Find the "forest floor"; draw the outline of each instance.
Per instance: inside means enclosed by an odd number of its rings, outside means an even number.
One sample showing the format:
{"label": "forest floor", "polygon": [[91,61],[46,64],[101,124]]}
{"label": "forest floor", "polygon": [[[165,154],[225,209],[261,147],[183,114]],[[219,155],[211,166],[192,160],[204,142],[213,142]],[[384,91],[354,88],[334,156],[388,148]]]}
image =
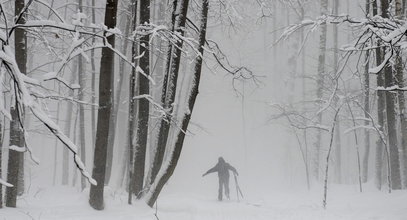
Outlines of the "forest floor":
{"label": "forest floor", "polygon": [[372,187],[365,192],[359,193],[356,186],[338,186],[332,188],[328,195],[328,205],[326,211],[322,207],[322,193],[321,188],[309,191],[297,192],[277,191],[264,194],[256,199],[252,198],[239,201],[233,195],[233,199],[221,202],[216,200],[216,193],[207,194],[197,193],[164,192],[158,201],[158,208],[151,209],[142,201],[135,202],[131,205],[127,205],[127,200],[125,194],[106,190],[106,209],[102,211],[95,211],[87,204],[88,191],[80,192],[76,189],[67,187],[55,187],[43,189],[39,188],[35,190],[31,189],[29,195],[22,196],[18,201],[19,207],[14,209],[10,208],[0,209],[0,220],[65,220],[69,219],[76,220],[145,220],[149,219],[172,220],[222,220],[226,219],[235,220],[245,219],[250,220],[298,220],[346,220],[350,219],[359,220],[398,220],[407,219],[407,191],[395,191],[390,194],[383,191],[377,191]]}

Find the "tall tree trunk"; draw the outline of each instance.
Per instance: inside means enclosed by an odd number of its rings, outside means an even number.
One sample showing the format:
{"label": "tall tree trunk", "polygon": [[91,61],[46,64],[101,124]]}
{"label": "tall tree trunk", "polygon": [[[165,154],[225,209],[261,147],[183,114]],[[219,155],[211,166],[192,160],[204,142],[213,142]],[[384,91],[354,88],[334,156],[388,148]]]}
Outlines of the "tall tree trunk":
{"label": "tall tree trunk", "polygon": [[[193,80],[193,84],[189,98],[187,103],[189,111],[186,112],[183,117],[181,127],[182,131],[178,131],[178,135],[176,137],[175,145],[173,150],[169,158],[169,163],[166,164],[166,167],[163,167],[159,170],[163,170],[163,174],[159,177],[153,185],[148,194],[146,200],[148,205],[152,207],[156,201],[163,187],[172,175],[175,169],[181,153],[184,141],[185,135],[185,131],[187,131],[188,127],[192,114],[196,99],[199,92],[199,88],[202,66],[203,48],[206,40],[206,33],[208,14],[209,0],[203,0],[202,3],[201,22],[200,26],[199,41],[198,39],[199,45],[198,51],[202,56],[197,56],[195,60],[194,73]],[[181,2],[181,4],[185,2]]]}
{"label": "tall tree trunk", "polygon": [[[322,101],[323,95],[323,90],[325,74],[325,67],[326,47],[327,27],[325,24],[320,27],[319,52],[317,78],[317,90],[316,95],[318,100]],[[317,133],[315,145],[314,171],[314,175],[317,180],[319,179],[320,165],[321,142],[322,135],[320,130],[318,130]],[[326,15],[328,11],[328,0],[321,0],[321,15]],[[318,113],[318,123],[322,123],[322,113]]]}
{"label": "tall tree trunk", "polygon": [[[399,156],[398,144],[397,140],[396,117],[396,107],[395,103],[397,96],[392,92],[385,92],[386,98],[386,111],[387,121],[388,141],[389,145],[390,165],[390,169],[391,185],[392,189],[401,189],[400,167]],[[384,69],[384,83],[386,88],[396,85],[395,84],[392,67],[389,62]],[[389,18],[388,12],[389,8],[389,4],[388,0],[381,0],[382,14],[382,18]]]}
{"label": "tall tree trunk", "polygon": [[[370,54],[368,50],[365,55],[365,60],[364,65],[365,63],[364,74],[364,84],[363,82],[364,90],[364,112],[365,118],[369,118],[370,112],[370,94],[369,89],[370,91],[369,60]],[[370,148],[370,134],[368,129],[365,129],[364,134],[364,142],[365,148],[363,156],[362,167],[362,183],[366,183],[368,179],[368,175]],[[366,0],[366,15],[367,17],[370,13],[370,0]],[[369,125],[369,121],[365,120],[364,125],[367,126]]]}
{"label": "tall tree trunk", "polygon": [[[90,197],[89,204],[95,209],[100,210],[104,209],[104,201],[103,196],[105,181],[107,147],[112,99],[111,95],[114,67],[114,54],[112,50],[106,47],[102,48],[102,55],[100,63],[99,92],[99,101],[98,116],[95,147],[94,154],[94,165],[92,175],[93,179],[97,180],[97,185],[91,185],[90,192]],[[106,3],[105,16],[104,23],[107,28],[113,28],[116,26],[117,14],[117,4],[118,0],[107,0]],[[107,43],[114,47],[115,41],[115,35],[106,36]],[[103,35],[107,35],[105,31]]]}
{"label": "tall tree trunk", "polygon": [[[143,187],[145,164],[146,150],[148,134],[149,108],[149,102],[147,98],[138,99],[138,109],[137,132],[135,148],[134,167],[134,194],[139,198],[140,198]],[[150,75],[150,67],[149,42],[150,38],[148,34],[141,37],[140,42],[139,53],[144,54],[139,61],[139,65],[142,70],[146,75]],[[150,24],[150,0],[140,0],[140,24]],[[149,79],[143,75],[138,73],[138,79],[139,95],[150,95],[149,86]]]}
{"label": "tall tree trunk", "polygon": [[[398,91],[398,100],[400,115],[401,139],[401,146],[400,153],[401,153],[400,157],[402,175],[401,175],[403,189],[407,187],[407,122],[406,115],[405,96],[403,91]],[[395,66],[396,74],[396,78],[398,86],[402,89],[405,85],[404,80],[403,59],[401,48],[397,48],[396,57],[396,68]],[[403,2],[400,0],[396,0],[396,18],[400,19],[404,19],[404,15]]]}
{"label": "tall tree trunk", "polygon": [[[119,73],[117,89],[114,90],[114,94],[112,110],[110,125],[109,131],[108,148],[107,160],[106,173],[105,181],[107,186],[110,181],[112,170],[114,145],[116,140],[116,131],[118,123],[118,115],[120,107],[122,92],[124,88],[123,84],[124,84],[125,60],[120,58],[119,65]],[[130,29],[131,23],[131,16],[127,15],[126,14],[125,19],[124,36],[128,37]],[[122,47],[121,51],[125,56],[127,54],[128,44],[129,40],[123,39]]]}
{"label": "tall tree trunk", "polygon": [[[22,181],[20,171],[24,176],[23,171],[18,170],[23,166],[23,160],[20,158],[23,158],[23,153],[11,150],[9,150],[7,181],[15,187],[6,187],[6,207],[16,207],[17,194]],[[10,111],[12,118],[10,122],[10,145],[15,145],[20,147],[24,147],[24,136],[21,125],[24,123],[23,115],[24,109],[16,101],[11,107]],[[22,29],[16,29],[14,34],[15,50],[15,56],[17,64],[19,68],[22,73],[26,73],[27,50],[26,49],[26,32]],[[15,0],[15,13],[16,17],[21,13],[25,5],[24,0]],[[18,20],[17,23],[21,24],[25,23],[26,16],[25,12],[21,19]]]}
{"label": "tall tree trunk", "polygon": [[[335,179],[337,183],[341,183],[342,177],[341,166],[342,168],[341,153],[342,149],[341,142],[341,125],[340,120],[338,120],[335,124],[334,134],[335,136],[334,160],[335,164],[334,168],[335,172]],[[339,60],[338,55],[339,57],[338,34],[338,25],[334,25],[333,28],[333,39],[334,49],[333,53],[334,59],[334,70],[335,74],[337,74],[339,65]],[[333,11],[334,15],[338,15],[339,7],[339,0],[334,0]]]}
{"label": "tall tree trunk", "polygon": [[[63,149],[62,162],[62,185],[68,185],[69,183],[69,178],[70,174],[69,169],[70,171],[69,160],[69,153],[68,149],[64,147]],[[75,133],[74,131],[72,134],[72,127],[73,103],[68,101],[66,109],[65,124],[64,132],[69,138],[73,138]],[[72,74],[71,83],[76,83],[78,76],[77,74]],[[75,60],[73,64],[72,65],[72,69],[76,69],[78,64],[77,65],[78,60]],[[74,97],[74,91],[70,89],[69,93],[69,97]]]}
{"label": "tall tree trunk", "polygon": [[[86,163],[86,142],[85,135],[86,131],[85,126],[85,110],[83,105],[79,103],[79,127],[80,133],[79,131],[80,139],[80,154],[81,160],[85,165]],[[83,60],[82,55],[78,55],[78,72],[80,89],[79,94],[79,100],[81,101],[85,101],[84,98],[85,93],[86,81],[83,64]],[[85,177],[81,175],[81,189],[84,190],[86,186],[86,181]],[[82,4],[82,0],[78,0],[78,8],[81,13],[83,11]]]}
{"label": "tall tree trunk", "polygon": [[[384,155],[384,146],[380,138],[376,142],[375,168],[375,182],[378,189],[381,189],[382,183],[382,174]],[[385,109],[385,96],[384,91],[377,91],[377,95],[378,97],[377,102],[378,126],[381,132],[383,132],[384,125]],[[375,48],[376,58],[376,65],[380,65],[383,59],[382,52],[381,48]],[[384,86],[384,80],[383,71],[380,71],[377,75],[377,86]],[[378,15],[378,5],[377,0],[372,0],[372,16]],[[380,45],[380,41],[378,44]]]}
{"label": "tall tree trunk", "polygon": [[[164,109],[171,109],[167,114],[161,121],[159,125],[159,130],[156,149],[154,153],[152,165],[151,170],[151,175],[149,183],[151,184],[154,182],[159,170],[160,170],[163,160],[168,137],[169,133],[171,120],[171,116],[173,108],[172,104],[173,104],[175,96],[178,77],[179,66],[181,58],[181,50],[183,42],[182,41],[178,41],[176,46],[169,45],[163,83],[161,102]],[[187,14],[189,0],[173,0],[172,11],[172,31],[176,31],[182,34],[183,36],[186,19],[186,12]]]}
{"label": "tall tree trunk", "polygon": [[[95,56],[95,51],[91,49],[91,86],[92,96],[91,100],[92,104],[95,104],[96,102],[96,75]],[[96,112],[97,114],[96,107],[92,105],[91,110],[91,118],[92,138],[93,144],[95,144],[96,132]],[[94,25],[96,21],[96,17],[95,6],[96,8],[95,0],[91,0],[92,16],[92,22]],[[95,37],[93,37],[92,40],[92,44],[95,44]]]}
{"label": "tall tree trunk", "polygon": [[[135,94],[136,80],[136,72],[135,68],[132,68],[129,83],[129,111],[128,118],[129,116],[128,141],[128,145],[129,143],[128,149],[129,153],[128,164],[128,204],[132,204],[132,197],[134,189],[134,184],[133,184],[135,176],[133,171],[134,165],[134,146],[135,128],[136,106],[136,102],[134,98]],[[132,0],[131,4],[132,10],[132,31],[134,32],[136,28],[137,24],[137,0]],[[134,41],[132,44],[132,62],[136,62],[135,58],[137,55],[137,46]]]}
{"label": "tall tree trunk", "polygon": [[[159,125],[158,132],[157,145],[155,150],[153,153],[153,161],[151,164],[151,173],[149,184],[151,185],[154,181],[161,167],[163,161],[165,149],[167,142],[170,125],[170,118],[164,116]],[[174,59],[181,59],[181,56],[174,56],[173,51],[178,49],[173,47],[173,46],[170,42],[168,45],[164,76],[163,85],[161,93],[161,103],[164,108],[167,109],[170,107],[169,100],[167,100],[167,96],[168,90],[172,90],[176,89],[176,84],[172,81],[177,80],[177,75],[173,76],[171,71],[171,64],[175,62]],[[172,23],[171,31],[175,31],[177,15],[178,0],[173,0],[172,2],[171,25]],[[187,2],[186,5],[188,5],[188,1],[181,1],[180,5],[181,4]],[[173,94],[175,97],[175,90]],[[180,15],[177,19],[179,20]],[[168,87],[172,84],[173,86]],[[186,8],[185,13],[186,16]],[[185,27],[185,21],[184,24]],[[182,47],[182,41],[181,44]]]}

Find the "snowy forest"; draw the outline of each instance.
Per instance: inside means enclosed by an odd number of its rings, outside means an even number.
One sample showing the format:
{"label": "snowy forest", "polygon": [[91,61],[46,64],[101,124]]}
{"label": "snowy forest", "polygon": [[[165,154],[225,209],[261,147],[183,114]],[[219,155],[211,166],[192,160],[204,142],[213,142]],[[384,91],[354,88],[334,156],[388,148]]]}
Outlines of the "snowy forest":
{"label": "snowy forest", "polygon": [[0,220],[106,219],[253,219],[358,219],[407,220],[407,117],[406,113],[407,69],[407,2],[402,0],[103,0],[0,0]]}

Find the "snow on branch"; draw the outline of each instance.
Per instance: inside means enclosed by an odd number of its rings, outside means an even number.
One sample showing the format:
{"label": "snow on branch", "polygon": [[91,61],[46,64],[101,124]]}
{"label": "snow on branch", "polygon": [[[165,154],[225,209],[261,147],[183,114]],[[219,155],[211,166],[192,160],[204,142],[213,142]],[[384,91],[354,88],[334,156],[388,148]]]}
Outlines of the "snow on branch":
{"label": "snow on branch", "polygon": [[0,185],[3,185],[7,187],[13,187],[13,185],[7,182],[0,178]]}
{"label": "snow on branch", "polygon": [[[0,51],[0,59],[10,75],[15,85],[15,94],[17,105],[23,105],[27,107],[33,114],[39,120],[74,154],[74,161],[77,167],[81,172],[82,175],[87,178],[90,183],[96,185],[96,182],[87,171],[83,163],[78,155],[78,148],[61,130],[58,125],[53,122],[49,117],[42,109],[35,99],[33,99],[31,91],[27,87],[23,75],[20,71],[17,64],[13,53],[9,45],[3,45],[3,50]],[[26,149],[32,154],[32,151],[26,143]],[[37,163],[37,159],[32,155],[32,159]],[[26,132],[24,130],[24,135],[27,136]]]}
{"label": "snow on branch", "polygon": [[407,87],[401,87],[401,88],[397,85],[393,85],[395,86],[387,87],[386,88],[381,86],[380,86],[375,89],[378,91],[407,91]]}
{"label": "snow on branch", "polygon": [[[407,20],[388,19],[380,16],[357,18],[350,17],[349,15],[323,15],[313,20],[304,20],[299,23],[290,25],[286,28],[274,44],[278,43],[283,40],[285,40],[298,30],[308,27],[310,33],[320,26],[330,24],[337,25],[346,23],[351,25],[353,27],[358,27],[355,29],[358,34],[357,41],[351,46],[345,46],[340,49],[347,52],[354,51],[362,52],[360,51],[372,50],[381,47],[387,48],[384,61],[377,66],[369,69],[369,73],[378,74],[386,65],[394,55],[394,47],[398,47],[402,49],[407,49],[407,41],[405,38],[407,31]],[[377,45],[371,45],[372,43]]]}

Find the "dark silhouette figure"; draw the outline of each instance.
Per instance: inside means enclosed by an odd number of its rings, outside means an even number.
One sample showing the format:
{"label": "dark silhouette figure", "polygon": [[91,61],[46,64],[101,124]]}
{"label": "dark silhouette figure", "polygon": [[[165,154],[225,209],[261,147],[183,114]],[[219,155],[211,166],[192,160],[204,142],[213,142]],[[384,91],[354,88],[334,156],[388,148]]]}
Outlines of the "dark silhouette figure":
{"label": "dark silhouette figure", "polygon": [[229,170],[231,170],[235,175],[239,175],[236,169],[228,163],[227,164],[223,158],[224,157],[219,157],[218,162],[215,166],[202,175],[203,177],[209,173],[218,172],[219,182],[218,201],[222,201],[223,192],[223,188],[225,188],[225,194],[228,199],[230,199],[229,188]]}

